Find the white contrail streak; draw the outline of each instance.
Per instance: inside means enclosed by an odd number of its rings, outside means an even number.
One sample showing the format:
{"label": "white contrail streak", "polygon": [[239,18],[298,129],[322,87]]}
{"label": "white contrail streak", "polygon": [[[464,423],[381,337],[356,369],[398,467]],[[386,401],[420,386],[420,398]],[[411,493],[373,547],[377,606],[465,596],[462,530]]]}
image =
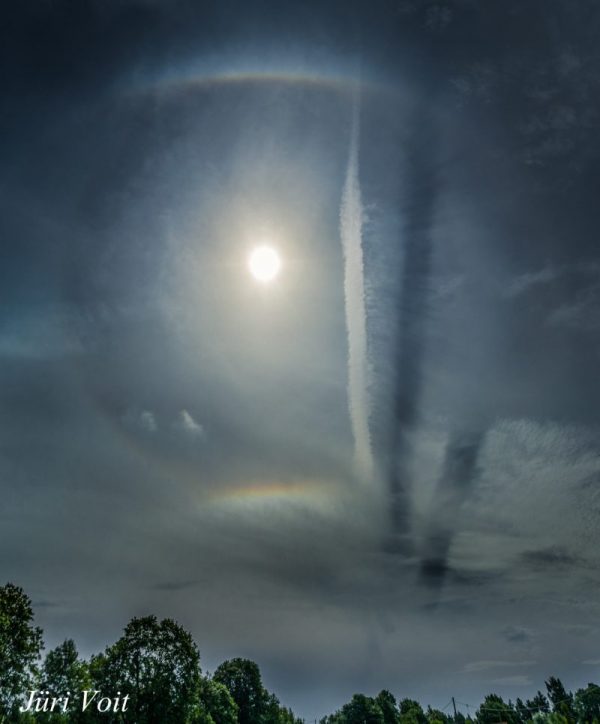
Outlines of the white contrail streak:
{"label": "white contrail streak", "polygon": [[367,382],[367,346],[362,237],[363,210],[360,191],[358,158],[360,113],[358,92],[356,92],[353,105],[353,114],[348,162],[340,209],[340,233],[344,257],[344,281],[345,309],[348,343],[348,396],[349,410],[355,446],[356,461],[359,473],[367,481],[372,474],[373,462],[369,425],[369,415],[370,409]]}

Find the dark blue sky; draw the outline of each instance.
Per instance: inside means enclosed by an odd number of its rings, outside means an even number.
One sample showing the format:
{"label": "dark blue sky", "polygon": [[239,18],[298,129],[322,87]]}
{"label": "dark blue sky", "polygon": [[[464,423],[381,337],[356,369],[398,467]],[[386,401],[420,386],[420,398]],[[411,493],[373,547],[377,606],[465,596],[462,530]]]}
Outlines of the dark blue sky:
{"label": "dark blue sky", "polygon": [[[600,258],[598,239],[600,7],[590,0],[484,3],[469,0],[343,2],[39,1],[3,4],[0,36],[2,163],[0,169],[0,572],[30,593],[49,646],[73,636],[86,656],[114,641],[131,615],[149,613],[177,618],[197,638],[205,670],[234,655],[253,657],[282,701],[311,720],[331,711],[357,691],[373,694],[383,688],[442,707],[451,697],[474,703],[491,690],[511,697],[531,695],[553,673],[572,688],[598,677],[599,402]],[[266,240],[281,254],[282,272],[271,286],[260,286],[247,271],[247,253]]]}

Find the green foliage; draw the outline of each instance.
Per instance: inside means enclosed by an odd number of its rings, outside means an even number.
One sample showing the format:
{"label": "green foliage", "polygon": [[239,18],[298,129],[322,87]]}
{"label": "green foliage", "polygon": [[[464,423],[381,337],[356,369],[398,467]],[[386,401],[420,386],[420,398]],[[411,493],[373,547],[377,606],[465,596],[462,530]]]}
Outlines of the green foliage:
{"label": "green foliage", "polygon": [[238,708],[238,716],[239,724],[262,724],[263,720],[267,713],[268,695],[263,686],[259,668],[257,664],[247,659],[237,658],[223,662],[214,673],[213,679],[227,687]]}
{"label": "green foliage", "polygon": [[522,722],[531,721],[535,714],[546,714],[550,712],[550,705],[548,700],[542,692],[538,691],[535,696],[524,703],[520,698],[517,699],[515,708],[520,717]]}
{"label": "green foliage", "polygon": [[300,721],[289,708],[282,707],[276,696],[268,692],[263,686],[259,667],[253,662],[247,659],[237,658],[222,663],[214,673],[213,680],[227,688],[237,708],[237,715],[239,724],[300,724]]}
{"label": "green foliage", "polygon": [[405,697],[399,704],[400,717],[399,718],[400,724],[427,724],[427,718],[419,702]]}
{"label": "green foliage", "polygon": [[277,697],[273,694],[267,694],[266,703],[262,718],[263,724],[301,724],[301,720],[297,718],[289,708],[282,707]]}
{"label": "green foliage", "polygon": [[523,724],[526,722],[530,721],[534,711],[530,711],[526,703],[525,703],[518,697],[515,703],[515,710],[519,718],[519,721]]}
{"label": "green foliage", "polygon": [[376,699],[360,694],[355,694],[350,702],[346,704],[337,712],[326,718],[327,724],[384,724],[384,714]]}
{"label": "green foliage", "polygon": [[238,718],[238,707],[226,686],[219,682],[212,679],[205,678],[201,680],[199,701],[201,710],[205,716],[199,714],[198,719],[202,721],[206,721],[210,724],[237,724]]}
{"label": "green foliage", "polygon": [[287,707],[279,706],[278,719],[278,724],[303,724],[303,720],[296,716],[293,712],[291,708]]}
{"label": "green foliage", "polygon": [[574,708],[573,696],[571,692],[567,693],[560,679],[555,677],[551,677],[545,682],[549,700],[552,704],[552,711],[563,716],[569,722],[574,722],[576,719]]}
{"label": "green foliage", "polygon": [[585,689],[579,689],[576,693],[574,699],[574,710],[577,717],[577,721],[587,724],[593,724],[593,721],[600,722],[600,687],[590,682]]}
{"label": "green foliage", "polygon": [[428,724],[447,724],[450,720],[443,712],[439,710],[433,709],[429,706],[426,713],[426,717]]}
{"label": "green foliage", "polygon": [[37,715],[38,721],[56,724],[63,722],[70,722],[74,724],[85,721],[89,718],[82,710],[82,691],[91,687],[91,681],[88,663],[79,658],[75,643],[71,640],[67,640],[62,644],[47,653],[42,669],[38,689],[49,691],[51,696],[61,697],[69,693],[71,702],[68,714],[55,712]]}
{"label": "green foliage", "polygon": [[27,691],[33,689],[37,670],[37,663],[40,657],[42,648],[42,632],[40,628],[33,626],[33,613],[30,600],[21,588],[9,583],[0,588],[0,722],[18,720],[18,707]]}
{"label": "green foliage", "polygon": [[392,693],[385,689],[380,691],[376,698],[376,701],[380,708],[383,714],[384,724],[399,724],[400,718],[400,714],[396,700]]}
{"label": "green foliage", "polygon": [[498,724],[501,722],[507,722],[507,724],[520,724],[520,717],[511,702],[506,703],[501,697],[495,694],[490,694],[485,697],[484,701],[476,713],[476,721],[480,724]]}
{"label": "green foliage", "polygon": [[555,712],[537,712],[532,715],[531,721],[535,724],[567,724],[567,719],[563,716]]}
{"label": "green foliage", "polygon": [[349,724],[383,724],[384,720],[383,713],[375,699],[359,694],[355,694],[352,699],[351,702],[341,709],[345,716],[345,721]]}
{"label": "green foliage", "polygon": [[131,698],[126,712],[117,716],[98,714],[97,719],[105,724],[112,721],[135,724],[188,724],[198,718],[200,683],[199,652],[190,634],[169,618],[160,622],[153,616],[132,619],[125,629],[123,636],[100,657],[95,657],[89,667],[95,689],[105,692],[112,696],[129,694]]}

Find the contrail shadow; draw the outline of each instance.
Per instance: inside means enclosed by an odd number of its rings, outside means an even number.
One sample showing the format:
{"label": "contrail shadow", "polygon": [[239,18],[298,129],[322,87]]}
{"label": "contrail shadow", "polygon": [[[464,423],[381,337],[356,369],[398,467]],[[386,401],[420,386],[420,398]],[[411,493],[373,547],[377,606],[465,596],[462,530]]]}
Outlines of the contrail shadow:
{"label": "contrail shadow", "polygon": [[480,430],[475,432],[454,432],[447,444],[444,465],[435,493],[434,508],[425,536],[420,569],[421,580],[429,585],[440,586],[448,570],[448,555],[455,528],[454,522],[457,514],[477,475],[477,460],[485,438],[485,431]]}
{"label": "contrail shadow", "polygon": [[405,179],[404,227],[402,233],[404,240],[404,259],[400,283],[401,287],[395,351],[396,371],[392,392],[392,418],[383,467],[388,489],[391,533],[385,548],[391,552],[412,553],[413,548],[411,524],[409,467],[412,450],[412,435],[417,421],[421,396],[426,328],[429,315],[429,292],[432,257],[431,229],[438,183],[435,165],[435,135],[432,114],[424,102],[415,109],[411,124]]}

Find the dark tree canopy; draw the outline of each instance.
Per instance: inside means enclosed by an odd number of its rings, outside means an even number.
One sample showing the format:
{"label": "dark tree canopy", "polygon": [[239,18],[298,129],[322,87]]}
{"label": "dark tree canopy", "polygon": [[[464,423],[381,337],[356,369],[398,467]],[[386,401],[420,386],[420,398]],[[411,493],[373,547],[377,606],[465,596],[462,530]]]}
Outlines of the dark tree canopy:
{"label": "dark tree canopy", "polygon": [[550,706],[548,700],[541,691],[538,691],[536,695],[530,700],[527,699],[526,706],[531,714],[538,712],[547,713],[550,711]]}
{"label": "dark tree canopy", "polygon": [[575,713],[573,707],[573,696],[571,692],[567,692],[561,680],[556,677],[551,677],[545,682],[549,699],[552,704],[552,711],[566,718],[570,722],[575,721]]}
{"label": "dark tree canopy", "polygon": [[574,711],[578,722],[585,722],[591,724],[596,723],[600,723],[600,687],[590,682],[585,689],[579,689],[576,693],[574,699]]}
{"label": "dark tree canopy", "polygon": [[323,720],[327,724],[384,724],[384,716],[381,708],[376,699],[360,694],[355,694],[350,701],[346,704],[338,711]]}
{"label": "dark tree canopy", "polygon": [[426,716],[428,724],[447,724],[449,718],[441,711],[433,708],[429,706],[426,713]]}
{"label": "dark tree canopy", "polygon": [[[290,709],[282,706],[278,698],[264,687],[258,665],[249,659],[235,658],[220,664],[213,677],[201,675],[199,651],[191,635],[170,618],[158,621],[155,616],[132,619],[117,642],[88,661],[80,659],[74,642],[69,639],[47,653],[42,666],[38,665],[42,648],[42,630],[34,626],[31,601],[19,587],[8,584],[0,589],[0,724],[189,724],[304,724]],[[517,698],[515,704],[496,694],[487,695],[472,719],[459,712],[448,714],[449,703],[442,711],[428,706],[426,712],[418,701],[408,698],[397,701],[393,693],[385,689],[373,697],[358,692],[337,711],[321,719],[321,724],[600,724],[600,687],[591,683],[573,693],[566,690],[560,679],[551,676],[546,682],[547,698],[540,690],[530,699]],[[67,711],[20,713],[19,708],[33,690],[48,691],[50,696],[63,696],[68,692],[73,703]],[[93,707],[82,714],[80,692],[85,689],[98,690],[111,697],[129,695],[127,711],[97,713]]]}
{"label": "dark tree canopy", "polygon": [[503,700],[503,698],[495,694],[488,694],[485,698],[479,709],[477,710],[476,717],[478,723],[483,724],[499,724],[499,722],[505,722],[508,724],[519,724],[520,718],[512,704]]}
{"label": "dark tree canopy", "polygon": [[30,600],[21,588],[9,583],[0,588],[0,723],[9,715],[14,715],[27,690],[32,689],[37,671],[37,663],[40,657],[42,648],[42,632],[40,628],[33,625],[33,613]]}
{"label": "dark tree canopy", "polygon": [[404,724],[426,724],[427,719],[419,702],[416,701],[409,698],[405,698],[400,701],[399,707],[400,713],[400,721]]}
{"label": "dark tree canopy", "polygon": [[213,679],[203,679],[201,683],[200,692],[200,701],[202,710],[205,712],[207,724],[237,724],[238,718],[238,707],[226,686],[223,684]]}
{"label": "dark tree canopy", "polygon": [[398,724],[399,720],[399,713],[396,700],[393,694],[386,689],[380,691],[376,698],[376,701],[380,708],[383,716],[384,724]]}
{"label": "dark tree canopy", "polygon": [[189,633],[171,619],[159,621],[153,616],[134,618],[127,626],[122,637],[90,666],[96,689],[131,695],[128,711],[123,715],[122,721],[134,724],[186,724],[198,716],[198,701],[200,685],[200,661],[198,649]]}
{"label": "dark tree canopy", "polygon": [[257,664],[247,659],[235,658],[224,662],[218,667],[214,674],[214,680],[226,686],[238,708],[239,724],[261,724],[267,705],[267,694],[263,686],[260,671]]}
{"label": "dark tree canopy", "polygon": [[84,722],[88,717],[81,709],[82,691],[91,687],[91,682],[88,664],[79,658],[75,644],[73,640],[69,639],[47,653],[41,672],[39,688],[49,692],[53,696],[61,697],[68,693],[74,703],[67,720],[66,715],[55,713],[49,713],[38,717],[40,721],[55,722]]}

